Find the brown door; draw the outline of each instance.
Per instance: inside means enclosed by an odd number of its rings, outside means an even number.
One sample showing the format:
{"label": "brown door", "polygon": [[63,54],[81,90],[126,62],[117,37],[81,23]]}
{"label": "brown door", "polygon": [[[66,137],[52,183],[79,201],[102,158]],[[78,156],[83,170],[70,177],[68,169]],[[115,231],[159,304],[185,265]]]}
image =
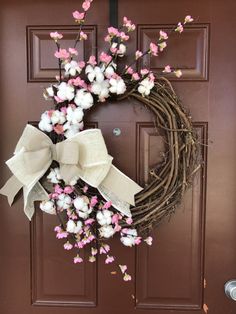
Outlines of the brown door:
{"label": "brown door", "polygon": [[[22,210],[22,198],[10,209],[5,199],[1,198],[0,295],[0,314],[7,314],[48,314],[59,313],[130,314],[134,313],[181,314],[203,313],[203,303],[208,305],[210,314],[236,314],[236,303],[224,295],[224,283],[236,277],[235,223],[236,185],[236,152],[235,141],[236,127],[235,120],[236,114],[235,93],[236,69],[235,16],[236,0],[200,0],[196,1],[146,0],[119,0],[119,22],[125,14],[138,24],[137,31],[133,36],[129,49],[133,53],[137,48],[141,50],[156,38],[159,30],[171,28],[180,19],[189,14],[195,17],[197,23],[187,28],[180,38],[174,35],[169,42],[169,50],[158,59],[145,60],[145,65],[158,73],[164,64],[171,64],[183,70],[183,78],[172,82],[184,105],[190,109],[194,124],[199,133],[205,165],[204,170],[198,174],[182,205],[170,219],[153,232],[154,243],[151,248],[142,247],[137,250],[122,247],[117,238],[113,240],[114,254],[118,255],[121,263],[127,262],[134,280],[130,283],[124,283],[118,275],[112,275],[113,266],[108,266],[100,259],[97,264],[85,263],[79,266],[72,263],[72,255],[63,250],[60,241],[56,240],[53,228],[56,224],[54,216],[45,216],[39,210],[30,225]],[[5,182],[9,175],[4,163],[11,155],[26,122],[39,120],[40,114],[50,106],[42,97],[42,90],[54,76],[56,72],[53,54],[54,48],[48,36],[49,31],[56,29],[65,34],[65,45],[69,45],[75,36],[76,31],[71,18],[71,12],[81,7],[81,1],[1,0],[0,19],[0,49],[1,75],[0,84],[1,184]],[[132,100],[126,102],[101,104],[87,118],[89,126],[102,128],[110,154],[114,156],[116,165],[129,176],[143,184],[147,178],[148,169],[158,161],[156,157],[162,148],[161,139],[155,131],[151,116],[144,107]],[[109,0],[95,0],[89,13],[85,29],[89,39],[81,50],[81,59],[103,49],[103,33],[109,23]],[[121,129],[121,136],[115,136],[112,130],[117,127]],[[204,290],[204,277],[207,285]]]}

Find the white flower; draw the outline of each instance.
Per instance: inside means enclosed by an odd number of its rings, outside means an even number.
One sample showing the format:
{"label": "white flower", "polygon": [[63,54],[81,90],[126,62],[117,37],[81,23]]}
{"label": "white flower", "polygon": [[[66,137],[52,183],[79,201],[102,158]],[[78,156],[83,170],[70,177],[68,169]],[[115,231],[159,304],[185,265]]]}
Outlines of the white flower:
{"label": "white flower", "polygon": [[111,215],[112,217],[112,212],[108,210],[104,210],[102,211],[98,211],[96,217],[98,222],[101,226],[106,225],[110,225],[112,221]]}
{"label": "white flower", "polygon": [[65,71],[65,75],[68,75],[75,76],[77,72],[78,73],[80,74],[82,70],[79,66],[77,62],[73,60],[70,62],[66,63],[64,67],[66,72]]}
{"label": "white flower", "polygon": [[120,57],[123,57],[126,52],[126,46],[125,45],[121,43],[119,46],[119,50],[118,48],[117,53]]}
{"label": "white flower", "polygon": [[61,181],[59,180],[62,180],[59,170],[59,168],[51,168],[50,171],[49,176],[48,174],[47,179],[52,183],[57,184]]}
{"label": "white flower", "polygon": [[81,109],[86,109],[90,108],[93,104],[93,98],[91,94],[84,89],[79,89],[76,94],[74,101],[77,106],[83,108]]}
{"label": "white flower", "polygon": [[50,132],[53,130],[53,126],[52,125],[51,120],[48,114],[48,111],[44,112],[41,116],[41,119],[38,126],[39,126],[39,129],[43,131]]}
{"label": "white flower", "polygon": [[131,236],[123,236],[125,237],[121,237],[120,239],[123,245],[131,247],[135,245],[135,238]]}
{"label": "white flower", "polygon": [[104,76],[103,72],[101,68],[97,66],[94,67],[90,65],[88,65],[85,70],[85,72],[87,75],[89,81],[92,82],[95,80],[98,82],[100,82],[104,80]]}
{"label": "white flower", "polygon": [[88,207],[88,205],[82,197],[78,197],[73,201],[75,202],[73,202],[76,209],[76,211],[79,216],[80,217],[84,219],[87,219],[89,215],[92,211],[92,209]]}
{"label": "white flower", "polygon": [[51,117],[51,121],[53,125],[58,124],[62,124],[66,121],[65,114],[62,112],[58,110],[54,110],[56,111],[53,111]]}
{"label": "white flower", "polygon": [[63,193],[58,196],[57,204],[59,208],[68,209],[70,206],[72,202],[71,198],[69,198],[71,197]]}
{"label": "white flower", "polygon": [[77,124],[72,124],[69,122],[67,122],[67,123],[63,125],[63,128],[65,132],[64,133],[64,134],[66,138],[70,138],[74,136],[76,134],[81,130],[82,130],[84,125],[83,122],[81,122]]}
{"label": "white flower", "polygon": [[147,77],[148,78],[146,78],[139,83],[138,92],[144,96],[145,96],[149,95],[151,90],[154,86],[154,82]]}
{"label": "white flower", "polygon": [[67,225],[66,231],[70,233],[74,233],[77,234],[82,228],[82,222],[80,221],[76,222],[72,220],[68,220]]}
{"label": "white flower", "polygon": [[63,82],[58,86],[58,90],[57,95],[62,101],[68,100],[71,101],[74,97],[74,87],[70,85],[65,82]]}
{"label": "white flower", "polygon": [[78,107],[79,108],[74,108],[70,106],[67,109],[67,111],[66,120],[72,124],[76,124],[82,121],[84,114],[82,108]]}
{"label": "white flower", "polygon": [[103,64],[101,68],[102,68],[102,70],[104,73],[106,77],[106,78],[110,79],[115,72],[116,68],[117,68],[117,64],[116,64],[113,62],[112,61],[108,67],[107,67]]}
{"label": "white flower", "polygon": [[103,80],[102,82],[98,82],[96,81],[92,83],[91,88],[92,93],[95,93],[93,94],[98,95],[99,101],[103,102],[107,98],[109,97],[109,81],[107,80]]}
{"label": "white flower", "polygon": [[44,201],[40,203],[40,209],[45,212],[49,214],[53,214],[55,215],[56,213],[55,206],[54,202],[49,200],[50,201]]}
{"label": "white flower", "polygon": [[115,232],[112,226],[110,225],[105,225],[100,228],[99,229],[100,236],[105,238],[109,238],[114,235]]}
{"label": "white flower", "polygon": [[124,94],[124,93],[126,90],[126,86],[123,79],[119,77],[120,78],[114,79],[116,78],[111,78],[109,81],[109,82],[111,86],[109,89],[111,93],[114,93],[118,95],[120,94]]}

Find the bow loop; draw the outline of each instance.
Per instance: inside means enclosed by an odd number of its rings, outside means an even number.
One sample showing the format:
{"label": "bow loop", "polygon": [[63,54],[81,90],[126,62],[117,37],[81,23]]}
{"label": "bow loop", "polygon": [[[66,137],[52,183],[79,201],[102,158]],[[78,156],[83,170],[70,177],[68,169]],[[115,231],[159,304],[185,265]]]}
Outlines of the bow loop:
{"label": "bow loop", "polygon": [[79,146],[78,142],[74,141],[65,141],[53,145],[52,148],[52,158],[60,163],[70,165],[78,165],[79,161]]}

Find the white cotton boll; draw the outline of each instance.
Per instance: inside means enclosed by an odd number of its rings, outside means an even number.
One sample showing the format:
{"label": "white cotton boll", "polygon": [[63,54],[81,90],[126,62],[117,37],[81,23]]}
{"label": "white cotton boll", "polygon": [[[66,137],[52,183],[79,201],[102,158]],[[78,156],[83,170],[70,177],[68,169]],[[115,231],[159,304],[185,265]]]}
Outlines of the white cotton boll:
{"label": "white cotton boll", "polygon": [[72,220],[68,220],[67,224],[66,231],[70,233],[74,233],[75,228],[77,227],[76,223]]}
{"label": "white cotton boll", "polygon": [[93,67],[90,65],[88,65],[85,70],[85,72],[87,75],[88,79],[91,83],[95,80],[99,82],[103,81],[104,80],[104,76],[102,72],[102,69],[101,68],[97,66]]}
{"label": "white cotton boll", "polygon": [[75,198],[73,202],[76,209],[80,210],[81,209],[85,206],[85,203],[83,198],[82,197],[79,197]]}
{"label": "white cotton boll", "polygon": [[82,121],[84,114],[82,108],[78,107],[79,108],[74,108],[70,106],[67,108],[67,112],[66,119],[67,121],[73,124],[76,124]]}
{"label": "white cotton boll", "polygon": [[71,101],[74,97],[74,87],[64,82],[62,82],[58,87],[58,89],[57,96],[63,101],[67,100]]}
{"label": "white cotton boll", "polygon": [[65,114],[62,112],[58,110],[54,110],[56,111],[53,111],[51,117],[51,121],[53,125],[58,124],[62,124],[66,121]]}
{"label": "white cotton boll", "polygon": [[106,225],[110,225],[112,221],[111,215],[112,217],[112,212],[111,212],[108,210],[104,210],[102,211],[98,211],[96,217],[98,222],[101,226]]}
{"label": "white cotton boll", "polygon": [[121,57],[123,57],[126,52],[126,46],[125,45],[121,43],[119,46],[119,48],[117,52],[117,54]]}
{"label": "white cotton boll", "polygon": [[93,94],[98,95],[100,101],[104,101],[105,99],[109,97],[109,81],[107,80],[103,80],[101,83],[97,82],[92,83],[91,88],[92,93],[95,93]]}
{"label": "white cotton boll", "polygon": [[77,221],[76,225],[74,229],[74,233],[76,234],[80,232],[82,228],[83,225],[81,221]]}
{"label": "white cotton boll", "polygon": [[151,90],[154,86],[154,82],[149,79],[150,78],[145,78],[145,79],[141,81],[138,88],[138,92],[144,96],[148,96],[149,95]]}
{"label": "white cotton boll", "polygon": [[72,201],[70,197],[70,196],[67,195],[63,193],[58,196],[57,204],[59,208],[68,209],[71,205]]}
{"label": "white cotton boll", "polygon": [[121,237],[120,239],[123,245],[130,247],[134,246],[135,244],[135,238],[131,236],[124,236],[126,237]]}
{"label": "white cotton boll", "polygon": [[[70,138],[77,134],[80,130],[81,128],[81,124],[72,124],[68,123],[63,126],[64,130],[65,130],[64,135],[66,138]],[[83,126],[83,123],[82,124]]]}
{"label": "white cotton boll", "polygon": [[93,98],[91,94],[84,89],[81,89],[77,91],[74,101],[77,106],[83,108],[81,109],[86,109],[90,108],[93,104]]}
{"label": "white cotton boll", "polygon": [[137,235],[137,230],[135,229],[127,229],[126,232],[127,235],[130,235],[134,237],[137,237],[138,233]]}
{"label": "white cotton boll", "polygon": [[78,73],[80,74],[82,70],[79,66],[77,62],[73,60],[70,62],[66,63],[64,67],[66,72],[65,71],[65,75],[68,75],[75,76],[77,72]]}
{"label": "white cotton boll", "polygon": [[55,206],[54,202],[53,202],[49,200],[50,201],[44,201],[40,203],[40,209],[45,212],[49,214],[51,214],[55,215],[56,213]]}
{"label": "white cotton boll", "polygon": [[58,184],[60,181],[61,179],[62,181],[61,175],[59,169],[60,168],[54,168],[53,170],[52,168],[48,176],[47,177],[47,178],[50,182],[54,184]]}
{"label": "white cotton boll", "polygon": [[47,132],[51,132],[53,129],[53,127],[51,123],[48,123],[43,120],[41,120],[38,125],[40,130]]}
{"label": "white cotton boll", "polygon": [[118,95],[120,94],[124,94],[124,93],[126,90],[126,86],[122,78],[114,79],[116,78],[111,78],[109,81],[109,82],[111,86],[109,89],[111,93],[114,93]]}
{"label": "white cotton boll", "polygon": [[115,232],[112,226],[110,225],[105,225],[100,228],[99,229],[100,236],[104,238],[109,238],[113,236]]}

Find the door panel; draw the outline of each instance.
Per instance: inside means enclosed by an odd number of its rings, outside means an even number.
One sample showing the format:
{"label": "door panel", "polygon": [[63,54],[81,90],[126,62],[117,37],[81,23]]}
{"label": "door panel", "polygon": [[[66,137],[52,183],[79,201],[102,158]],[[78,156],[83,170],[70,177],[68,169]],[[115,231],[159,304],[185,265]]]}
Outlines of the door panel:
{"label": "door panel", "polygon": [[[150,311],[156,314],[184,314],[203,313],[202,306],[206,302],[213,314],[235,314],[236,304],[224,295],[223,286],[226,281],[236,276],[236,256],[234,248],[235,232],[236,177],[235,164],[236,150],[234,136],[235,132],[236,94],[234,86],[236,79],[235,63],[236,45],[228,36],[236,26],[234,15],[236,4],[234,0],[200,0],[196,2],[159,0],[135,1],[119,0],[119,22],[124,15],[138,24],[130,42],[127,61],[121,61],[128,64],[132,54],[137,49],[142,50],[155,40],[160,29],[171,29],[175,23],[189,13],[196,18],[196,23],[188,27],[182,35],[174,34],[168,43],[170,48],[157,58],[146,58],[140,66],[150,67],[153,71],[159,73],[162,66],[168,63],[182,70],[183,75],[180,79],[170,78],[185,107],[190,110],[202,147],[202,154],[205,166],[197,175],[182,204],[170,219],[153,231],[154,243],[152,247],[141,246],[136,250],[122,247],[117,238],[112,239],[113,253],[122,265],[127,262],[134,281],[125,284],[117,273],[113,265],[104,265],[102,258],[96,263],[73,264],[73,252],[64,252],[61,241],[56,240],[53,228],[57,223],[55,218],[38,211],[30,225],[23,213],[21,197],[11,209],[4,198],[0,198],[2,239],[0,265],[0,314],[33,313],[49,314],[58,313],[131,314],[137,312],[144,314]],[[43,100],[42,91],[56,74],[56,63],[53,57],[54,48],[48,34],[52,29],[65,33],[63,44],[69,45],[77,33],[72,22],[71,12],[80,8],[82,1],[64,1],[2,0],[0,14],[0,48],[1,71],[0,87],[1,113],[0,121],[1,143],[1,184],[9,177],[9,172],[3,164],[9,158],[27,121],[37,121],[43,111],[49,108],[51,104]],[[149,170],[164,158],[165,144],[162,134],[154,125],[152,114],[136,100],[128,99],[117,103],[111,102],[100,104],[87,115],[87,127],[97,127],[102,129],[109,152],[114,158],[114,164],[130,177],[142,184],[150,180]],[[88,35],[88,41],[78,49],[81,59],[100,52],[105,46],[103,39],[105,30],[109,24],[109,0],[94,0],[86,22],[85,31]],[[112,130],[117,127],[121,129],[121,136],[115,136]],[[202,288],[205,277],[207,282],[206,289]]]}

